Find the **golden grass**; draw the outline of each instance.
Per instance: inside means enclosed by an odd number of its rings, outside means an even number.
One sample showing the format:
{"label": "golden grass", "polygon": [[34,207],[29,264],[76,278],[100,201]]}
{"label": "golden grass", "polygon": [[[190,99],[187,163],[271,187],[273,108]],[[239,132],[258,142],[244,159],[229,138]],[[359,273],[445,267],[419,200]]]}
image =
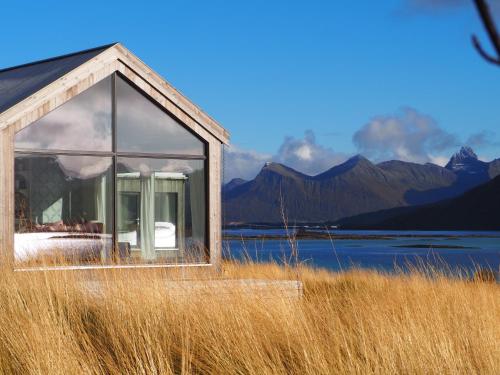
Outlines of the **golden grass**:
{"label": "golden grass", "polygon": [[[276,265],[225,263],[222,274],[210,277],[287,279],[299,277],[304,284],[304,298],[288,299],[276,295],[265,298],[235,293],[187,294],[181,298],[165,294],[164,271],[107,271],[91,276],[100,280],[100,291],[89,291],[82,286],[82,274],[77,272],[2,272],[0,283],[0,373],[39,373],[62,374],[85,373],[120,374],[181,373],[242,374],[330,374],[335,373],[500,374],[500,286],[494,283],[470,282],[436,276],[432,280],[418,274],[391,276],[365,271],[352,271],[340,274],[304,269],[283,268]],[[207,277],[181,269],[168,277]]]}

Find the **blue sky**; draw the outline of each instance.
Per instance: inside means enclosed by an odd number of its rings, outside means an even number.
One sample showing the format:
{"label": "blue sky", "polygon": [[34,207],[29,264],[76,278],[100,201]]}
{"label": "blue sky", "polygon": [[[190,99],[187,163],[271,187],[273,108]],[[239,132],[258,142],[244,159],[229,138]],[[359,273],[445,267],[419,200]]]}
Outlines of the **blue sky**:
{"label": "blue sky", "polygon": [[442,163],[462,144],[471,144],[483,160],[500,156],[500,69],[483,61],[472,48],[469,35],[476,32],[487,49],[491,48],[471,2],[463,0],[396,0],[355,2],[315,1],[178,1],[138,2],[88,1],[82,2],[9,2],[2,5],[2,22],[0,26],[0,66],[5,67],[116,41],[120,41],[229,130],[232,136],[232,145],[227,154],[226,179],[238,176],[251,178],[267,160],[283,162],[306,173],[314,174],[360,152],[375,161],[394,158],[420,162]]}

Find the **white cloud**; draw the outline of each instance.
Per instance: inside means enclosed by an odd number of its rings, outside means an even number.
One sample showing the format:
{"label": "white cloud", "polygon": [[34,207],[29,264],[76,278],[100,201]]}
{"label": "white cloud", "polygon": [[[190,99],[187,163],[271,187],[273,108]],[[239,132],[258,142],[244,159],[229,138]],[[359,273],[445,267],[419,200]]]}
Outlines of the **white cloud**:
{"label": "white cloud", "polygon": [[316,142],[316,138],[313,131],[307,130],[302,138],[286,137],[284,140],[277,153],[273,158],[273,161],[282,163],[308,175],[314,175],[322,172],[345,160],[347,156],[343,153],[336,152],[332,149],[321,145]]}
{"label": "white cloud", "polygon": [[85,179],[91,179],[103,174],[112,166],[112,161],[111,157],[80,156],[75,156],[59,155],[57,158],[57,162],[66,175],[74,178]]}
{"label": "white cloud", "polygon": [[323,146],[317,143],[313,131],[307,130],[302,138],[286,137],[275,155],[262,153],[251,150],[244,150],[236,146],[232,145],[226,148],[225,153],[225,159],[224,178],[225,182],[237,177],[247,179],[252,179],[260,170],[265,162],[272,161],[284,164],[301,172],[310,175],[314,175],[322,172],[345,160],[346,154],[333,151],[331,148]]}
{"label": "white cloud", "polygon": [[234,145],[231,145],[224,148],[224,182],[228,182],[234,178],[253,179],[262,167],[264,163],[272,159],[272,155],[258,152],[251,150],[244,150]]}
{"label": "white cloud", "polygon": [[448,162],[450,158],[449,156],[442,156],[444,155],[439,156],[429,155],[430,161],[432,163],[441,166],[445,166]]}
{"label": "white cloud", "polygon": [[440,128],[432,117],[422,114],[411,108],[403,108],[399,113],[392,115],[376,116],[353,135],[353,141],[360,152],[376,161],[395,159],[422,163],[427,162],[442,162],[444,155],[449,155],[449,151],[457,147],[460,143],[455,136]]}
{"label": "white cloud", "polygon": [[307,145],[302,145],[295,151],[295,155],[300,158],[304,160],[310,160],[312,157],[312,153],[311,148]]}
{"label": "white cloud", "polygon": [[473,148],[488,148],[492,147],[497,148],[500,146],[500,142],[497,140],[496,133],[492,131],[483,130],[479,132],[472,134],[466,140],[465,144]]}
{"label": "white cloud", "polygon": [[[483,131],[470,135],[465,142],[454,135],[441,128],[431,116],[423,114],[412,108],[403,108],[395,114],[375,116],[367,123],[355,132],[352,139],[359,152],[374,162],[389,160],[399,160],[420,163],[432,163],[443,166],[447,164],[451,155],[462,145],[467,145],[479,150],[486,149],[497,150],[499,144],[493,132]],[[310,175],[316,175],[346,160],[350,154],[335,151],[331,148],[318,144],[314,132],[308,129],[302,138],[285,137],[281,145],[276,153],[262,153],[252,150],[242,149],[234,145],[225,148],[224,181],[227,182],[234,178],[253,179],[258,173],[266,162],[272,161],[284,164],[301,172]]]}

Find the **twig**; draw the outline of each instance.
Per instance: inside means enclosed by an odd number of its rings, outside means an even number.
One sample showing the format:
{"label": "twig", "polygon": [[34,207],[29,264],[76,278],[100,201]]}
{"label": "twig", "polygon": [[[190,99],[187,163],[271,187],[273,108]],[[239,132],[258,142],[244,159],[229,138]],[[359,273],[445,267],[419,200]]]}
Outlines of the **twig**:
{"label": "twig", "polygon": [[496,26],[487,3],[486,0],[474,0],[475,5],[492,44],[495,49],[497,57],[494,57],[487,53],[481,45],[476,35],[472,35],[472,42],[475,48],[482,57],[487,61],[493,64],[500,66],[500,37],[496,28]]}
{"label": "twig", "polygon": [[300,277],[298,247],[297,243],[296,234],[294,230],[293,235],[289,230],[288,220],[285,208],[284,198],[283,197],[281,183],[280,186],[279,192],[280,198],[280,211],[281,217],[291,251],[290,256],[287,263],[291,263],[293,259],[294,267],[296,275],[298,281]]}

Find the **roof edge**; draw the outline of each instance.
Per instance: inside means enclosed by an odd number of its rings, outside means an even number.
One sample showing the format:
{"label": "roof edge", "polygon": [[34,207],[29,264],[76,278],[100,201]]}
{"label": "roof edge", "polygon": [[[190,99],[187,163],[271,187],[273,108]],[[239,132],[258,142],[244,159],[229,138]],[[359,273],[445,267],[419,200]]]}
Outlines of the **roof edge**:
{"label": "roof edge", "polygon": [[14,66],[0,69],[0,73],[1,73],[13,70],[30,66],[42,63],[50,62],[56,60],[74,56],[99,50],[104,50],[112,47],[121,43],[115,42],[113,43],[104,45],[88,49],[70,53],[49,58],[35,61]]}
{"label": "roof edge", "polygon": [[[152,68],[134,53],[121,43],[117,43],[111,48],[117,52],[117,56],[120,61],[143,78],[142,79],[157,90],[160,94],[164,96],[197,122],[216,138],[224,144],[229,144],[230,134],[218,121],[213,118],[199,106],[192,101],[185,95],[171,84],[153,68]],[[210,129],[210,125],[220,130],[220,135]],[[166,88],[175,97],[173,98],[164,92]],[[155,83],[155,78],[161,81]],[[144,74],[144,68],[147,72]],[[178,100],[174,100],[176,96]]]}
{"label": "roof edge", "polygon": [[[135,75],[149,85],[163,97],[197,123],[207,132],[224,144],[229,144],[229,140],[230,136],[229,132],[197,105],[176,89],[167,81],[122,44],[118,42],[81,51],[24,64],[0,70],[0,72],[3,72],[69,57],[98,50],[99,52],[91,59],[83,63],[34,93],[37,94],[43,90],[47,90],[54,85],[61,82],[64,78],[73,75],[76,70],[88,65],[95,59],[106,54],[108,62],[104,63],[109,65],[110,62],[115,60],[131,71]],[[16,112],[11,113],[19,105],[33,97],[33,94],[0,113],[0,131],[6,127],[8,122],[12,122],[15,117]]]}

